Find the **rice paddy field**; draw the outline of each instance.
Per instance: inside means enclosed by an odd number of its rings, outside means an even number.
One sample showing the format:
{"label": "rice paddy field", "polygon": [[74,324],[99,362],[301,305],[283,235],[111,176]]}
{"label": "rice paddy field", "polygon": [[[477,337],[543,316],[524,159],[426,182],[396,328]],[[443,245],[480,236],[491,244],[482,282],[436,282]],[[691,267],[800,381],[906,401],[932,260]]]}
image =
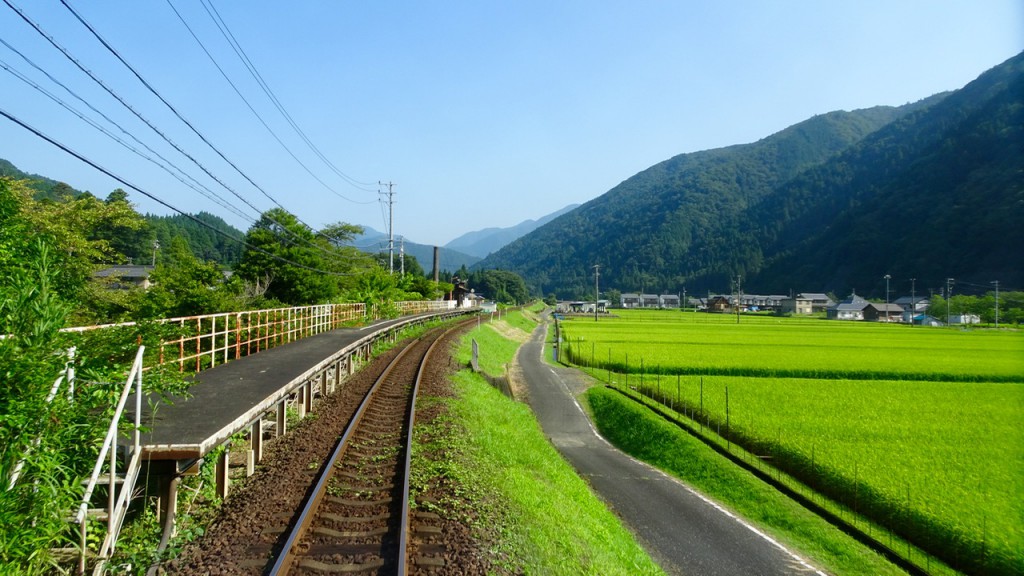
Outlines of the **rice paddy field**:
{"label": "rice paddy field", "polygon": [[600,378],[637,388],[715,431],[856,514],[890,530],[957,569],[968,573],[1024,574],[1024,392],[1024,333],[1008,330],[967,330],[804,319],[743,316],[737,325],[735,316],[659,311],[616,311],[617,318],[579,319],[561,322],[562,356],[590,369]]}

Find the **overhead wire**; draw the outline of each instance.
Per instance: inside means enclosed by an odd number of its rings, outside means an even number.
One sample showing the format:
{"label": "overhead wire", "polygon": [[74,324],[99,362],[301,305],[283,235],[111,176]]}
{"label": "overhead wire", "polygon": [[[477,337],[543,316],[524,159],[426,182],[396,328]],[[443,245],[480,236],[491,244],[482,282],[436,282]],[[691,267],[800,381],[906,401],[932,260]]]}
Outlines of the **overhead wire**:
{"label": "overhead wire", "polygon": [[[2,1],[78,68],[176,150],[191,161],[211,178],[248,206],[258,215],[271,221],[292,237],[333,257],[338,255],[327,252],[323,247],[297,235],[293,231],[262,211],[218,177],[204,165],[171,139],[77,59],[64,47],[44,31],[40,25],[30,18],[18,7],[9,0]],[[102,43],[146,85],[152,91],[151,87],[112,48],[68,5],[64,4],[93,34]],[[230,164],[235,166],[214,147],[164,99],[157,94],[159,98],[209,146]],[[311,230],[314,229],[296,216],[296,220]],[[242,175],[265,194],[263,190],[239,170]],[[286,209],[270,197],[275,204],[287,213]]]}
{"label": "overhead wire", "polygon": [[6,118],[37,136],[127,187],[147,197],[165,207],[228,239],[239,243],[249,249],[263,254],[283,263],[313,272],[335,276],[351,276],[351,274],[329,271],[305,265],[268,251],[234,236],[178,208],[166,201],[150,193],[135,185],[111,171],[18,118],[0,107],[0,115]]}
{"label": "overhead wire", "polygon": [[[133,136],[136,141],[167,164],[161,163],[124,140],[106,128],[54,94],[44,88],[13,67],[4,60],[0,59],[0,67],[9,73],[59,105],[63,108],[133,153],[159,167],[178,180],[210,200],[247,221],[251,221],[250,217],[222,199],[210,190],[194,180],[190,182],[185,179],[191,177],[161,155]],[[131,135],[118,124],[113,123],[126,134]],[[106,120],[113,122],[110,118],[103,115]],[[0,40],[6,46],[10,47],[6,42]]]}
{"label": "overhead wire", "polygon": [[189,33],[221,75],[256,118],[285,151],[310,175],[326,189],[342,199],[355,203],[361,203],[345,196],[338,192],[319,177],[303,162],[296,155],[269,125],[262,116],[253,106],[227,74],[206,46],[180,13],[169,0],[166,0],[169,6]]}
{"label": "overhead wire", "polygon": [[295,121],[262,76],[217,10],[213,4],[207,0],[199,0],[209,15],[243,63],[271,101],[302,139],[319,158],[340,177],[355,188],[369,192],[373,192],[372,188],[366,188],[374,184],[356,180],[337,168],[312,141]]}
{"label": "overhead wire", "polygon": [[[275,198],[233,162],[208,139],[147,81],[142,76],[115,48],[111,45],[72,7],[68,4],[67,0],[60,0],[61,4],[119,61],[142,83],[145,88],[159,100],[182,122],[213,151],[247,181],[278,207],[287,212],[286,208]],[[297,220],[311,230],[316,230],[296,215],[292,214]],[[288,228],[275,221],[283,230]],[[264,213],[263,217],[271,218]],[[5,0],[10,6],[10,0]],[[235,194],[241,199],[241,195]],[[302,238],[297,238],[302,242]]]}

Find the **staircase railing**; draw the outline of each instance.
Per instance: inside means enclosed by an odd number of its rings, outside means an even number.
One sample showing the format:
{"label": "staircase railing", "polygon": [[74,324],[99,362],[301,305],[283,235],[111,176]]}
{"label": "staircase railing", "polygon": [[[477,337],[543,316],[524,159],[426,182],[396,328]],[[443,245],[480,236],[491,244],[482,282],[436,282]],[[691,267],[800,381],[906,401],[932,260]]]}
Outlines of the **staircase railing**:
{"label": "staircase railing", "polygon": [[[103,482],[109,482],[107,506],[102,517],[107,521],[107,534],[97,554],[101,565],[112,555],[121,526],[127,512],[131,495],[141,466],[140,433],[142,406],[142,383],[144,346],[140,346],[120,396],[102,446],[74,520],[80,527],[79,573],[85,573],[88,520],[90,516],[90,505],[96,487]],[[121,479],[117,476],[117,444],[121,421],[128,401],[133,392],[135,403],[132,442],[127,448],[126,458],[127,464]],[[105,464],[107,468],[106,477],[101,478]],[[115,489],[120,483],[120,490]]]}

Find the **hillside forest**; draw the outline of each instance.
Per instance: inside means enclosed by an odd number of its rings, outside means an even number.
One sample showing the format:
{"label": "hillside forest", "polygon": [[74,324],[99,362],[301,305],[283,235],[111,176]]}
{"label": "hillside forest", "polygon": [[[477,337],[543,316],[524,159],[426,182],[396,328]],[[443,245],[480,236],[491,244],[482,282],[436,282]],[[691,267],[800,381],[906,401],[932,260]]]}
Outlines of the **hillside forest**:
{"label": "hillside forest", "polygon": [[757,294],[832,293],[842,298],[852,293],[883,301],[889,274],[893,295],[910,295],[912,281],[920,293],[938,293],[948,277],[958,280],[958,292],[984,296],[997,280],[1006,289],[1020,290],[1024,283],[1024,111],[1024,53],[989,70],[963,88],[909,104],[819,115],[752,143],[678,155],[638,173],[597,198],[514,241],[476,265],[478,269],[499,268],[520,273],[535,292],[564,299],[593,298],[593,266],[600,265],[601,287],[622,292],[688,294],[731,293],[740,278],[745,292]]}

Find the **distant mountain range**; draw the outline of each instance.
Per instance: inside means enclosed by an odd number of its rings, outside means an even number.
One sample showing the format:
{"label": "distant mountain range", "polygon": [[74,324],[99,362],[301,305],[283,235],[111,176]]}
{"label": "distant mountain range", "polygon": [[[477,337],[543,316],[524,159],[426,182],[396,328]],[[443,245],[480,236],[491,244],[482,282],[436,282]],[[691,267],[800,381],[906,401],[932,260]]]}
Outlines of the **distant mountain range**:
{"label": "distant mountain range", "polygon": [[[574,204],[535,220],[526,220],[514,226],[505,228],[492,227],[466,233],[451,241],[441,248],[439,254],[440,267],[443,271],[454,272],[464,266],[468,269],[474,267],[482,258],[565,213],[579,206]],[[407,240],[402,242],[396,236],[394,248],[395,257],[404,246],[405,253],[415,257],[425,271],[429,274],[433,266],[433,246],[420,244]],[[364,226],[364,233],[354,240],[353,245],[362,250],[373,253],[388,252],[388,234]]]}
{"label": "distant mountain range", "polygon": [[523,276],[535,292],[569,298],[593,294],[593,265],[600,265],[600,286],[625,292],[729,292],[738,275],[745,291],[761,293],[818,292],[884,297],[886,273],[892,276],[894,293],[909,292],[912,277],[920,295],[954,277],[981,292],[994,280],[1014,289],[1024,288],[1024,58],[1023,53],[985,73],[964,88],[901,107],[882,107],[816,116],[754,143],[680,155],[640,172],[599,197],[534,230],[482,260],[476,267],[512,270]]}
{"label": "distant mountain range", "polygon": [[485,257],[517,239],[529,233],[557,217],[578,207],[578,204],[573,204],[537,220],[526,220],[515,226],[504,228],[493,227],[466,233],[446,244],[445,248],[450,249],[481,258]]}

